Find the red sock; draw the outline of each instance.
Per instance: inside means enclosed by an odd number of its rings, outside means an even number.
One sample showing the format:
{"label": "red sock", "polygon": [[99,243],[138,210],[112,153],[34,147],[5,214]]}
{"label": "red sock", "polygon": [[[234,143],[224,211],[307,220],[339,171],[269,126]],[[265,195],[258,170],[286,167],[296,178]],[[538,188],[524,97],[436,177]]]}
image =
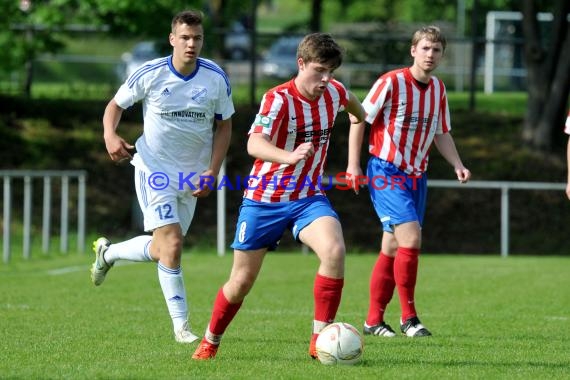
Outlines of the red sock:
{"label": "red sock", "polygon": [[315,301],[314,320],[329,323],[333,322],[340,304],[344,279],[336,279],[327,277],[317,274],[314,283],[314,303]]}
{"label": "red sock", "polygon": [[372,271],[370,281],[370,295],[368,316],[365,323],[369,326],[374,326],[384,321],[384,312],[393,295],[395,287],[394,272],[394,258],[387,256],[381,252]]}
{"label": "red sock", "polygon": [[242,301],[236,304],[230,304],[226,298],[223,293],[223,288],[220,288],[215,300],[211,318],[209,325],[209,329],[212,334],[217,335],[222,335],[242,305]]}
{"label": "red sock", "polygon": [[396,257],[394,263],[394,276],[399,295],[402,313],[402,321],[417,315],[414,303],[414,296],[418,267],[418,258],[420,250],[415,248],[408,248],[398,247]]}

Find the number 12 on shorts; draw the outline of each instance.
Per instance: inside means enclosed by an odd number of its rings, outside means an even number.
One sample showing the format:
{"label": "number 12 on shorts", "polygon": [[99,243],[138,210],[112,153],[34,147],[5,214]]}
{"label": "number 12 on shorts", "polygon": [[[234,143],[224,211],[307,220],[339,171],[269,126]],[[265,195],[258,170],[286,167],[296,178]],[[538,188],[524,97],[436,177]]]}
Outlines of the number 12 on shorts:
{"label": "number 12 on shorts", "polygon": [[163,205],[159,205],[159,206],[155,208],[155,212],[157,213],[160,220],[171,219],[173,218],[172,210],[172,206],[169,204],[165,204]]}

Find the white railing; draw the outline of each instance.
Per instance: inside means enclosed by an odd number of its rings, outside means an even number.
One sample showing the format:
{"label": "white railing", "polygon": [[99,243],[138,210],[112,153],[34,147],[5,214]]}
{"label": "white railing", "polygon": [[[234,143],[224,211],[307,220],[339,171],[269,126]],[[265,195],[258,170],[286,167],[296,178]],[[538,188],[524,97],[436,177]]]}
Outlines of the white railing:
{"label": "white railing", "polygon": [[510,213],[509,208],[509,190],[549,190],[563,191],[567,188],[565,183],[528,182],[508,181],[472,181],[462,184],[457,181],[449,180],[428,180],[428,187],[451,188],[468,188],[491,189],[498,189],[501,191],[500,216],[500,240],[501,256],[506,257],[509,255],[509,246],[510,236],[509,217]]}
{"label": "white railing", "polygon": [[23,247],[23,257],[28,259],[31,255],[32,208],[33,186],[33,178],[43,178],[42,229],[42,250],[44,254],[49,251],[51,234],[51,215],[52,181],[55,179],[60,181],[61,185],[60,217],[60,250],[63,254],[68,252],[69,212],[69,202],[70,198],[69,187],[71,178],[77,180],[77,249],[80,253],[84,252],[85,246],[86,212],[86,179],[87,175],[85,171],[29,170],[0,170],[0,175],[3,179],[3,261],[6,263],[10,261],[11,256],[12,188],[12,180],[23,180],[23,186]]}
{"label": "white railing", "polygon": [[[0,170],[0,175],[3,179],[3,262],[9,262],[11,253],[11,238],[12,182],[15,178],[23,180],[23,258],[29,258],[31,254],[31,243],[33,178],[43,178],[42,245],[42,251],[47,254],[50,244],[52,179],[57,178],[61,183],[60,236],[60,251],[64,253],[68,252],[69,210],[69,189],[70,179],[77,179],[77,252],[84,252],[85,246],[86,212],[86,179],[87,175],[85,171],[52,171]],[[505,257],[509,255],[509,190],[528,190],[565,191],[566,183],[527,182],[505,181],[472,181],[462,184],[454,180],[428,180],[428,187],[462,189],[472,188],[485,189],[496,189],[501,191],[500,214],[500,250],[501,256]],[[217,192],[217,252],[221,257],[226,251],[226,206],[225,187]],[[225,175],[225,163],[220,172],[220,176]],[[333,182],[333,186],[346,184]]]}
{"label": "white railing", "polygon": [[[528,182],[506,181],[469,181],[468,183],[462,184],[455,180],[428,180],[428,187],[446,188],[465,189],[469,188],[488,189],[497,189],[501,191],[500,224],[500,252],[502,257],[507,257],[509,254],[509,241],[510,237],[509,230],[509,190],[532,190],[563,191],[567,188],[565,183]],[[218,228],[225,225],[225,202],[221,203],[220,199],[225,199],[225,195],[219,193],[218,198]],[[219,256],[225,255],[226,240],[225,229],[222,234],[218,229],[218,240],[217,244]],[[333,182],[333,185],[346,185],[343,183],[339,183]],[[219,191],[223,193],[225,189]],[[305,247],[302,248],[306,251]]]}

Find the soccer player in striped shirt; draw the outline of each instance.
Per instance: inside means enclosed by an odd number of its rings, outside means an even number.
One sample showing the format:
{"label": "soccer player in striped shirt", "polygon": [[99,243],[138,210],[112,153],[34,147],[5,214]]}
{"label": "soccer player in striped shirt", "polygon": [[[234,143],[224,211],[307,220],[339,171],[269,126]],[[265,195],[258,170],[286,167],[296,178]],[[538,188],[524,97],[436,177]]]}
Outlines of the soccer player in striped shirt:
{"label": "soccer player in striped shirt", "polygon": [[344,279],[345,244],[338,216],[319,185],[324,171],[331,133],[337,113],[347,110],[352,123],[364,120],[364,111],[358,99],[333,77],[334,72],[342,63],[342,50],[329,34],[315,33],[305,36],[298,46],[297,55],[298,75],[291,80],[267,91],[262,100],[259,111],[249,131],[247,150],[255,159],[238,217],[234,242],[234,261],[229,279],[219,290],[215,299],[211,318],[203,339],[192,358],[199,360],[213,359],[216,354],[223,334],[241,306],[242,302],[253,286],[267,251],[276,249],[284,230],[290,229],[295,239],[310,247],[321,261],[314,282],[314,306],[313,331],[309,347],[310,356],[316,358],[315,342],[319,332],[334,320],[340,302]]}
{"label": "soccer player in striped shirt", "polygon": [[[125,241],[112,244],[107,238],[101,237],[94,242],[95,260],[91,269],[91,281],[97,286],[102,284],[108,272],[118,260],[157,262],[158,278],[172,322],[175,340],[181,343],[192,343],[199,338],[191,332],[188,319],[188,306],[181,264],[181,257],[184,237],[190,226],[198,199],[207,196],[211,189],[182,185],[178,173],[198,173],[206,176],[217,177],[230,142],[234,109],[228,77],[215,62],[199,57],[204,41],[202,12],[190,10],[181,12],[173,17],[169,39],[173,51],[171,55],[146,62],[127,79],[107,105],[103,118],[105,144],[111,159],[117,162],[128,159],[135,168],[135,186],[139,203],[144,216],[144,229],[153,235],[141,235]],[[133,147],[116,132],[123,111],[138,101],[143,101],[144,133],[136,140],[136,153],[132,158],[130,152]]]}
{"label": "soccer player in striped shirt", "polygon": [[[567,181],[566,194],[569,199],[570,199],[570,138],[569,136],[567,147],[567,156],[568,174]],[[565,133],[569,135],[570,135],[570,110],[569,110],[565,124]]]}
{"label": "soccer player in striped shirt", "polygon": [[429,152],[433,142],[444,158],[452,165],[458,180],[463,183],[470,179],[471,173],[462,163],[451,134],[450,115],[444,83],[432,74],[442,59],[446,46],[446,40],[437,26],[428,26],[417,30],[412,37],[411,46],[412,66],[391,71],[377,79],[362,104],[367,114],[365,122],[352,125],[349,137],[349,165],[348,173],[354,176],[362,175],[359,159],[365,126],[370,124],[369,151],[371,155],[367,168],[368,185],[372,202],[383,228],[381,251],[371,274],[369,309],[363,330],[364,334],[391,337],[395,336],[395,332],[384,320],[384,313],[396,287],[399,295],[401,309],[400,328],[403,334],[410,337],[418,337],[432,335],[419,321],[414,297],[421,244],[421,232],[425,209],[427,186],[426,172]]}

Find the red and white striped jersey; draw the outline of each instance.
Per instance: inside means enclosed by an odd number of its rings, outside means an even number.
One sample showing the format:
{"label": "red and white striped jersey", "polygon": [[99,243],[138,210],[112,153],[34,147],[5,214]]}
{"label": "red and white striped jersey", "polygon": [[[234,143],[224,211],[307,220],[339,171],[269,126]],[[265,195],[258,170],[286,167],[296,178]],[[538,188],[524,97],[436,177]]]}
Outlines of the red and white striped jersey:
{"label": "red and white striped jersey", "polygon": [[372,126],[369,141],[369,152],[373,155],[392,163],[408,174],[418,175],[426,171],[428,162],[429,153],[435,134],[442,134],[451,131],[449,110],[445,86],[443,81],[435,77],[431,78],[429,84],[423,87],[415,81],[408,67],[385,73],[374,84],[363,102],[363,106],[367,114],[366,121]]}
{"label": "red and white striped jersey", "polygon": [[321,184],[330,140],[330,135],[338,112],[343,111],[348,102],[349,95],[345,87],[339,81],[331,80],[322,96],[312,102],[301,95],[295,85],[293,80],[289,81],[271,89],[264,94],[259,111],[248,133],[262,133],[269,136],[271,142],[277,147],[291,152],[304,142],[313,142],[315,151],[313,156],[294,165],[280,164],[256,159],[250,172],[248,186],[244,193],[244,197],[252,200],[270,203],[281,202],[299,199],[323,193]]}
{"label": "red and white striped jersey", "polygon": [[565,132],[566,134],[570,135],[570,110],[569,110],[565,124]]}

